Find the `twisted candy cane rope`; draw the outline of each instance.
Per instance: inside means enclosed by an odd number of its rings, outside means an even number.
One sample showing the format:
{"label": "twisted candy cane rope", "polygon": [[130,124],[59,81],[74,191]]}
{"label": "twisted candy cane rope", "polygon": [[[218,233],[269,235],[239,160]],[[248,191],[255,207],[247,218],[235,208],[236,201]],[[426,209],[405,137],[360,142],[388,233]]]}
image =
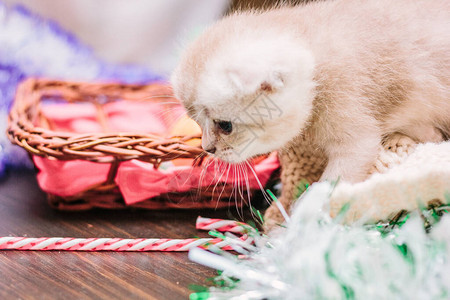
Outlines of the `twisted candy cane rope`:
{"label": "twisted candy cane rope", "polygon": [[231,220],[215,219],[210,218],[206,218],[199,216],[196,222],[196,228],[202,230],[215,230],[223,232],[227,232],[240,233],[242,234],[248,232],[250,227],[248,224]]}
{"label": "twisted candy cane rope", "polygon": [[[19,237],[0,237],[0,250],[12,249],[19,250],[55,250],[78,251],[187,251],[192,248],[197,247],[207,247],[213,245],[223,250],[233,250],[233,246],[229,241],[218,238],[204,238],[170,239],[158,238],[146,239],[142,238],[136,239],[106,238],[76,238],[48,237],[35,238]],[[213,219],[198,217],[196,225],[196,228],[202,230],[209,230],[226,231],[238,233],[245,233],[247,224],[229,220]],[[248,237],[242,236],[241,240],[243,241]]]}

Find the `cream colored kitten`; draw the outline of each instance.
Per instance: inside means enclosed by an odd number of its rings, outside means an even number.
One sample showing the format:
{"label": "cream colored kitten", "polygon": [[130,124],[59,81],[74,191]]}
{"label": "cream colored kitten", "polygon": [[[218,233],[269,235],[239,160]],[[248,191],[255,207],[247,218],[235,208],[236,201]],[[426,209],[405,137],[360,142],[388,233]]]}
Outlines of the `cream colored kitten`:
{"label": "cream colored kitten", "polygon": [[419,142],[439,141],[450,136],[450,0],[336,0],[315,2],[301,6],[278,8],[263,12],[242,12],[228,16],[213,26],[188,47],[172,78],[175,94],[184,103],[192,117],[199,123],[203,130],[202,147],[219,158],[232,163],[239,163],[253,156],[284,148],[300,137],[324,153],[328,160],[322,179],[340,179],[352,182],[364,180],[378,153],[384,137],[395,132],[404,134]]}

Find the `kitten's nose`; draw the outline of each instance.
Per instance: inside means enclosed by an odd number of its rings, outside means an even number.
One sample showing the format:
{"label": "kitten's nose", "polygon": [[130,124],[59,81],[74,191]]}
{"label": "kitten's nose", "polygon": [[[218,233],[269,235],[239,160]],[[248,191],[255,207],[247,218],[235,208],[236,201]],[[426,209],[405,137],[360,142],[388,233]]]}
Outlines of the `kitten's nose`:
{"label": "kitten's nose", "polygon": [[205,151],[211,154],[214,154],[216,152],[216,148],[217,147],[213,146],[207,149],[205,149]]}

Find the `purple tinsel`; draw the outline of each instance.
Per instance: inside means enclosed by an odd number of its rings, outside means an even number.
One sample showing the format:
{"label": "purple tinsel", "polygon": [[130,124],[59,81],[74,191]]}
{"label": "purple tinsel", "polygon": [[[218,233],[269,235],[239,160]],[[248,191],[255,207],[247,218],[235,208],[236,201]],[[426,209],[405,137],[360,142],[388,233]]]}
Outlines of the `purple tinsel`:
{"label": "purple tinsel", "polygon": [[108,64],[95,57],[91,49],[80,43],[75,36],[64,30],[54,22],[43,19],[21,6],[8,7],[0,2],[0,132],[0,177],[4,174],[5,168],[18,167],[30,167],[31,164],[26,154],[21,148],[11,145],[4,133],[6,129],[7,114],[12,102],[17,85],[23,79],[30,76],[40,76],[71,80],[112,80],[127,83],[146,83],[163,79],[146,68],[136,66]]}

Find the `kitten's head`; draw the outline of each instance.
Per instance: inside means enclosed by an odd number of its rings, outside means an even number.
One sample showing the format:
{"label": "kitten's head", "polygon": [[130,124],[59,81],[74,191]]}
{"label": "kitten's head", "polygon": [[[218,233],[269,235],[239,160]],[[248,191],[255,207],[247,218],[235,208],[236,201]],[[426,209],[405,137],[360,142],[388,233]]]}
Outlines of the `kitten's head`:
{"label": "kitten's head", "polygon": [[313,79],[313,58],[310,52],[297,41],[281,32],[267,30],[262,34],[256,30],[237,30],[220,23],[204,34],[188,48],[172,76],[172,80],[175,96],[183,102],[190,117],[197,121],[203,130],[202,146],[206,151],[223,160],[232,163],[239,163],[259,154],[267,153],[282,147],[300,133],[311,113],[314,86]]}

